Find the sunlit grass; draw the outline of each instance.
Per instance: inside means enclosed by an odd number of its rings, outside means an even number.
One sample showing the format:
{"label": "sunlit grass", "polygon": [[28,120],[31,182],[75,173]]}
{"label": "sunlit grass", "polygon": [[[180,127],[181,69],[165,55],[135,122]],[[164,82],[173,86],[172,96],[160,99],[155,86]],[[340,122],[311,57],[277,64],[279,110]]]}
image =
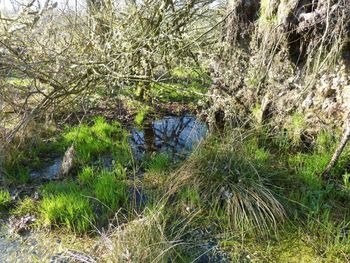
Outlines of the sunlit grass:
{"label": "sunlit grass", "polygon": [[99,171],[94,170],[90,167],[85,167],[78,175],[78,182],[70,180],[59,182],[51,182],[44,185],[41,189],[43,198],[39,203],[39,209],[40,221],[43,226],[53,226],[60,227],[80,233],[90,230],[96,222],[96,218],[100,218],[99,223],[104,222],[121,208],[127,207],[126,203],[128,198],[126,177],[125,172],[120,165],[116,165],[116,168],[112,171],[103,170]]}
{"label": "sunlit grass", "polygon": [[114,212],[125,203],[127,194],[126,193],[127,186],[125,182],[117,179],[117,177],[112,173],[105,171],[101,171],[98,176],[93,186],[94,195],[98,201],[102,203],[104,209],[107,208],[107,211],[111,211]]}
{"label": "sunlit grass", "polygon": [[0,190],[0,209],[6,207],[11,201],[11,197],[9,191],[5,190]]}
{"label": "sunlit grass", "polygon": [[134,119],[135,124],[139,126],[141,126],[148,114],[150,110],[150,107],[146,105],[145,106],[138,110],[136,115]]}
{"label": "sunlit grass", "polygon": [[87,198],[83,196],[79,193],[72,193],[62,193],[55,195],[49,195],[43,198],[43,199],[40,203],[40,215],[42,222],[44,226],[49,226],[64,227],[74,232],[79,233],[85,232],[90,229],[91,229],[95,221],[95,216],[93,212],[92,207]]}
{"label": "sunlit grass", "polygon": [[[133,262],[168,262],[172,261],[179,262],[183,262],[182,259],[177,250],[182,244],[181,241],[181,237],[184,233],[184,228],[177,227],[175,222],[170,223],[162,207],[157,207],[153,209],[147,209],[126,224],[112,227],[107,236],[100,237],[102,241],[95,251],[94,256],[98,258],[101,262],[125,262],[125,260],[129,260]],[[178,228],[177,232],[171,234],[171,227]]]}
{"label": "sunlit grass", "polygon": [[[349,176],[348,148],[331,173],[331,178],[343,187],[340,191],[333,182],[324,183],[319,176],[329,161],[337,141],[333,136],[325,132],[321,133],[312,145],[304,148],[302,143],[286,132],[269,134],[267,129],[253,130],[238,129],[221,134],[211,134],[187,160],[176,162],[168,154],[156,154],[148,156],[139,165],[142,172],[142,180],[135,179],[134,183],[141,187],[148,200],[143,204],[149,212],[132,217],[129,189],[132,182],[128,179],[139,167],[132,171],[123,155],[116,154],[119,148],[123,153],[129,154],[126,147],[117,148],[127,140],[127,135],[119,124],[109,123],[102,119],[96,119],[90,124],[85,124],[69,129],[63,137],[67,146],[73,143],[78,151],[79,164],[69,180],[48,183],[39,189],[42,200],[36,201],[30,198],[22,199],[10,212],[17,217],[34,213],[38,218],[38,225],[80,233],[89,233],[95,225],[105,227],[108,222],[115,222],[122,218],[121,223],[107,233],[98,249],[97,258],[117,263],[125,257],[124,252],[137,262],[151,261],[160,262],[175,258],[182,262],[187,262],[175,240],[192,240],[196,229],[210,229],[208,236],[219,237],[222,248],[229,252],[232,260],[240,260],[248,255],[253,260],[259,261],[297,262],[302,259],[310,262],[321,259],[327,262],[346,262],[350,254],[347,236],[349,215],[346,206],[349,200],[348,188]],[[108,171],[101,166],[101,157],[110,152],[114,160]],[[178,222],[184,222],[193,216],[195,221],[183,228],[179,227]],[[163,206],[157,206],[162,201],[167,203]],[[184,228],[189,232],[182,237]]]}
{"label": "sunlit grass", "polygon": [[22,87],[26,87],[31,85],[33,81],[33,80],[29,78],[13,77],[12,78],[8,78],[6,79],[6,83],[12,85]]}
{"label": "sunlit grass", "polygon": [[93,168],[89,166],[85,166],[81,172],[79,172],[77,178],[79,182],[80,183],[84,185],[91,185],[94,181],[96,178],[96,174]]}
{"label": "sunlit grass", "polygon": [[78,184],[73,181],[69,180],[71,181],[54,182],[50,182],[42,186],[41,191],[41,193],[45,196],[56,195],[62,193],[67,193],[76,192],[80,191],[80,188]]}
{"label": "sunlit grass", "polygon": [[261,150],[256,149],[253,151],[251,147],[245,149],[245,141],[240,141],[241,135],[234,133],[222,138],[211,137],[200,148],[173,176],[171,180],[173,189],[170,191],[181,191],[179,189],[197,187],[200,198],[203,202],[204,208],[211,210],[220,217],[224,214],[223,226],[233,229],[265,233],[270,229],[274,229],[284,221],[286,214],[283,206],[277,198],[273,191],[273,188],[268,181],[268,174],[260,174],[258,169],[264,161],[266,165],[270,165],[269,155]]}
{"label": "sunlit grass", "polygon": [[92,223],[94,223],[95,217],[93,213],[92,206],[89,201],[88,196],[89,192],[80,188],[79,185],[72,181],[65,182],[51,182],[43,186],[41,191],[43,195],[43,198],[40,202],[39,207],[40,221],[43,226],[51,226],[62,227],[79,233],[84,232],[92,228]]}
{"label": "sunlit grass", "polygon": [[33,199],[29,197],[26,197],[18,202],[14,208],[10,211],[12,215],[14,215],[18,217],[20,217],[28,215],[36,215],[38,210],[38,202]]}
{"label": "sunlit grass", "polygon": [[197,102],[204,98],[205,93],[207,92],[208,86],[196,81],[194,81],[189,84],[174,83],[170,84],[169,83],[161,84],[155,84],[151,86],[150,93],[150,97],[157,98],[158,101],[166,103],[167,102],[193,103]]}
{"label": "sunlit grass", "polygon": [[87,124],[83,124],[74,128],[69,130],[64,136],[65,140],[70,143],[73,143],[78,154],[79,160],[84,163],[97,158],[102,155],[108,153],[118,158],[118,161],[125,164],[130,160],[129,146],[127,140],[128,133],[122,128],[120,123],[115,122],[108,124],[103,118],[99,117],[94,119],[92,126],[88,126]]}

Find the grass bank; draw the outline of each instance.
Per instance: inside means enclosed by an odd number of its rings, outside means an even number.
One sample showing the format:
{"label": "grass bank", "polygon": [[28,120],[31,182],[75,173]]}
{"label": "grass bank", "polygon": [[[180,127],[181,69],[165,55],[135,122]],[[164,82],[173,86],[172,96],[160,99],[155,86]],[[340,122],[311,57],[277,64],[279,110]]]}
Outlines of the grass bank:
{"label": "grass bank", "polygon": [[[199,145],[188,159],[174,162],[166,153],[148,155],[140,162],[134,162],[127,141],[128,133],[117,123],[109,123],[99,117],[91,121],[66,130],[58,140],[67,147],[72,144],[76,149],[75,168],[66,179],[45,183],[38,188],[40,196],[36,199],[32,196],[25,196],[13,206],[9,192],[1,190],[0,206],[18,219],[29,214],[38,218],[31,227],[35,229],[48,230],[52,233],[73,233],[76,237],[88,239],[90,245],[82,251],[98,262],[193,262],[210,259],[214,262],[311,262],[348,262],[350,257],[349,224],[350,220],[349,151],[347,147],[340,160],[331,172],[331,179],[327,182],[321,180],[320,175],[330,159],[339,137],[322,131],[310,144],[295,139],[294,133],[277,134],[262,127],[253,129],[231,128],[225,131],[213,133]],[[102,159],[108,153],[113,160],[110,167],[104,169]],[[141,202],[136,200],[140,194],[134,196],[133,191],[140,191],[146,198]],[[61,249],[67,252],[70,246],[69,242]]]}

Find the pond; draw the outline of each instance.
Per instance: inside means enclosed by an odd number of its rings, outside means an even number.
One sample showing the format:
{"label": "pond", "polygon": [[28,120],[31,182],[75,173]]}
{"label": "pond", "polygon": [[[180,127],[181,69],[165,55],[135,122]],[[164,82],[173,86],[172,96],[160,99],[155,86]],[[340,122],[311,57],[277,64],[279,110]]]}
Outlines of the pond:
{"label": "pond", "polygon": [[157,152],[160,153],[166,153],[170,155],[175,159],[182,159],[187,157],[192,151],[195,146],[199,144],[202,139],[205,138],[208,132],[208,128],[206,124],[200,121],[194,116],[183,116],[179,117],[173,116],[166,116],[164,118],[147,123],[141,129],[137,128],[132,128],[131,133],[130,144],[134,152],[136,159],[141,159],[145,153]]}
{"label": "pond", "polygon": [[[208,128],[206,124],[198,120],[195,116],[186,115],[184,116],[166,116],[160,119],[151,121],[146,123],[141,128],[135,127],[130,127],[130,135],[129,142],[134,154],[135,158],[140,161],[146,153],[150,153],[154,152],[161,153],[166,153],[176,160],[183,159],[189,156],[195,146],[199,144],[204,139],[208,133]],[[52,180],[57,174],[59,172],[62,161],[62,157],[56,157],[51,160],[48,165],[44,166],[43,168],[31,171],[30,175],[32,179]],[[102,166],[107,169],[112,166],[113,158],[107,155],[101,156]]]}
{"label": "pond", "polygon": [[44,179],[48,180],[52,179],[57,175],[60,170],[60,169],[62,162],[62,157],[57,157],[53,159],[48,166],[44,166],[44,167],[38,170],[34,170],[30,172],[30,177],[33,179]]}

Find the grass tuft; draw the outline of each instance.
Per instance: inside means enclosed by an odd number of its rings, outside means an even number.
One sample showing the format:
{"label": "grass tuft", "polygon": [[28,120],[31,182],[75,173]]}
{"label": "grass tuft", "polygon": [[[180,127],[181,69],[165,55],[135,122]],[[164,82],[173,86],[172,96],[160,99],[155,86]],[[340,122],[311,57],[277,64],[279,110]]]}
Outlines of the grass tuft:
{"label": "grass tuft", "polygon": [[97,217],[101,219],[99,223],[104,222],[121,207],[125,206],[127,198],[127,186],[125,170],[118,166],[114,171],[109,171],[103,170],[99,172],[94,170],[90,167],[84,168],[78,175],[78,182],[71,181],[53,182],[49,182],[40,189],[44,199],[40,200],[39,213],[42,225],[47,226],[59,226],[75,232],[80,233],[90,230]]}
{"label": "grass tuft", "polygon": [[78,174],[77,178],[80,184],[81,183],[83,185],[89,185],[93,183],[93,182],[96,178],[95,172],[93,168],[89,166],[85,166],[82,171]]}
{"label": "grass tuft", "polygon": [[80,189],[79,185],[72,181],[64,181],[60,182],[50,182],[42,186],[41,191],[44,197],[47,196],[58,195],[56,194],[67,193],[78,192],[81,190]]}
{"label": "grass tuft", "polygon": [[[227,228],[248,231],[252,230],[258,233],[265,233],[272,229],[276,229],[277,226],[284,221],[286,215],[282,205],[275,196],[272,185],[267,181],[270,175],[267,173],[268,169],[261,169],[263,165],[267,166],[271,165],[271,161],[267,152],[262,149],[252,148],[255,144],[249,143],[248,139],[240,140],[246,136],[238,133],[234,133],[222,138],[213,137],[208,139],[190,159],[175,173],[171,179],[172,183],[171,193],[177,192],[181,189],[195,186],[198,187],[200,198],[204,203],[203,205],[213,213],[221,217],[221,213],[225,215]],[[259,168],[263,173],[259,174]]]}
{"label": "grass tuft", "polygon": [[90,126],[83,124],[68,131],[64,136],[65,140],[69,143],[73,143],[77,151],[79,160],[83,163],[95,160],[103,154],[111,154],[118,159],[119,162],[126,164],[130,159],[130,155],[129,146],[127,140],[128,133],[122,128],[120,123],[116,122],[109,124],[102,117],[98,117],[94,119],[92,126]]}
{"label": "grass tuft", "polygon": [[2,207],[6,207],[11,201],[11,196],[9,192],[10,191],[4,190],[0,190],[0,208]]}
{"label": "grass tuft", "polygon": [[102,203],[104,207],[108,207],[109,211],[115,212],[118,207],[125,203],[126,199],[126,190],[127,186],[125,182],[117,180],[114,174],[104,170],[99,173],[99,175],[93,186],[94,196]]}
{"label": "grass tuft", "polygon": [[146,161],[145,164],[147,172],[153,173],[151,172],[158,173],[163,172],[167,170],[173,161],[171,157],[168,154],[164,153],[160,153],[150,158],[150,160]]}
{"label": "grass tuft", "polygon": [[17,184],[15,185],[25,184],[29,183],[31,179],[29,173],[29,169],[19,164],[16,159],[16,161],[13,163],[8,163],[5,165],[6,175],[6,180],[10,183]]}
{"label": "grass tuft", "polygon": [[38,210],[38,206],[36,201],[31,198],[27,197],[18,202],[13,210],[11,210],[11,214],[16,216],[19,217],[25,216],[28,215],[36,215]]}
{"label": "grass tuft", "polygon": [[91,204],[90,205],[89,200],[78,193],[61,193],[57,195],[50,195],[43,198],[40,205],[40,213],[42,222],[44,226],[51,226],[64,227],[68,229],[77,233],[81,233],[85,232],[90,229],[95,221],[95,216],[93,212]]}
{"label": "grass tuft", "polygon": [[101,242],[96,251],[95,256],[102,262],[170,262],[178,259],[177,247],[182,244],[180,242],[180,237],[183,233],[180,231],[174,236],[168,236],[168,221],[163,212],[163,208],[157,208],[152,210],[146,209],[143,213],[127,223],[117,226],[110,230],[109,235],[101,237]]}

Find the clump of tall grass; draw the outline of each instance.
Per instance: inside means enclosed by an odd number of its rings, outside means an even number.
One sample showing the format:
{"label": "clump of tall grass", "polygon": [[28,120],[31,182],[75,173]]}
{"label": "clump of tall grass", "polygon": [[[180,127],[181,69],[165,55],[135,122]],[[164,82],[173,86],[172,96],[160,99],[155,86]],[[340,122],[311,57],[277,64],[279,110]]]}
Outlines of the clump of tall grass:
{"label": "clump of tall grass", "polygon": [[247,134],[243,134],[235,130],[220,138],[213,136],[207,139],[205,143],[197,150],[173,176],[170,181],[172,182],[170,190],[170,195],[181,191],[181,189],[186,188],[196,187],[205,208],[212,213],[219,215],[223,214],[230,229],[243,230],[251,230],[261,233],[266,233],[272,229],[276,229],[279,224],[284,221],[286,214],[283,206],[277,198],[269,181],[266,167],[270,166],[269,154],[252,142]]}
{"label": "clump of tall grass", "polygon": [[25,216],[28,215],[36,215],[38,210],[38,202],[33,199],[29,197],[26,197],[18,202],[14,208],[10,211],[12,215],[19,217]]}
{"label": "clump of tall grass", "polygon": [[11,196],[9,192],[10,191],[4,190],[0,190],[0,210],[2,206],[3,207],[6,207],[11,201]]}
{"label": "clump of tall grass", "polygon": [[145,162],[145,167],[147,172],[154,173],[159,173],[167,171],[167,170],[173,161],[170,155],[166,153],[162,153],[155,155]]}
{"label": "clump of tall grass", "polygon": [[44,185],[41,189],[43,197],[39,204],[39,212],[40,222],[45,226],[59,226],[80,233],[90,230],[98,217],[100,218],[99,223],[107,219],[120,208],[125,206],[128,197],[126,176],[125,171],[120,165],[116,165],[116,169],[112,171],[103,170],[99,171],[89,167],[84,168],[78,175],[78,182],[70,180],[59,182],[51,182]]}
{"label": "clump of tall grass", "polygon": [[70,180],[69,181],[55,182],[50,182],[46,184],[41,187],[41,192],[45,198],[45,196],[47,196],[51,195],[55,195],[59,194],[64,193],[78,192],[80,189],[79,185],[74,182],[75,181]]}
{"label": "clump of tall grass", "polygon": [[91,126],[84,124],[73,128],[67,132],[64,136],[66,143],[73,143],[77,152],[79,160],[84,163],[93,160],[102,155],[107,153],[117,157],[119,162],[126,164],[130,159],[129,145],[127,139],[128,134],[122,127],[120,123],[114,122],[110,124],[106,122],[104,118],[100,117],[96,117]]}
{"label": "clump of tall grass", "polygon": [[127,187],[126,183],[123,181],[118,181],[115,175],[107,171],[101,171],[98,176],[94,183],[93,188],[94,195],[98,201],[102,203],[104,207],[108,207],[108,210],[115,212],[117,208],[121,206],[126,201],[127,197],[126,191]]}
{"label": "clump of tall grass", "polygon": [[181,243],[179,239],[182,233],[181,231],[177,232],[175,236],[171,237],[167,236],[167,219],[162,208],[157,207],[156,209],[147,209],[133,220],[126,223],[111,228],[108,233],[102,235],[97,245],[96,256],[102,262],[133,262],[137,263],[146,262],[173,262],[178,257],[176,249]]}
{"label": "clump of tall grass", "polygon": [[95,172],[93,168],[89,166],[87,166],[83,168],[82,171],[79,172],[77,178],[79,183],[81,183],[83,185],[91,185],[94,181],[96,176]]}
{"label": "clump of tall grass", "polygon": [[56,183],[49,183],[45,185],[42,190],[43,198],[40,203],[39,206],[40,221],[43,226],[50,226],[63,227],[69,230],[79,233],[85,232],[90,229],[91,229],[95,220],[95,215],[93,212],[93,208],[87,196],[87,192],[79,188],[79,185],[71,181],[66,182]]}
{"label": "clump of tall grass", "polygon": [[27,168],[23,166],[19,163],[19,159],[15,159],[5,163],[4,167],[5,173],[5,179],[7,183],[19,185],[17,184],[24,184],[29,183],[31,179],[30,177],[28,168]]}
{"label": "clump of tall grass", "polygon": [[44,198],[41,203],[40,209],[42,220],[44,226],[63,226],[70,230],[75,232],[80,233],[84,232],[91,228],[95,220],[95,217],[93,213],[92,208],[86,197],[80,196],[82,195],[71,193],[66,194],[61,194],[54,196],[49,196]]}

